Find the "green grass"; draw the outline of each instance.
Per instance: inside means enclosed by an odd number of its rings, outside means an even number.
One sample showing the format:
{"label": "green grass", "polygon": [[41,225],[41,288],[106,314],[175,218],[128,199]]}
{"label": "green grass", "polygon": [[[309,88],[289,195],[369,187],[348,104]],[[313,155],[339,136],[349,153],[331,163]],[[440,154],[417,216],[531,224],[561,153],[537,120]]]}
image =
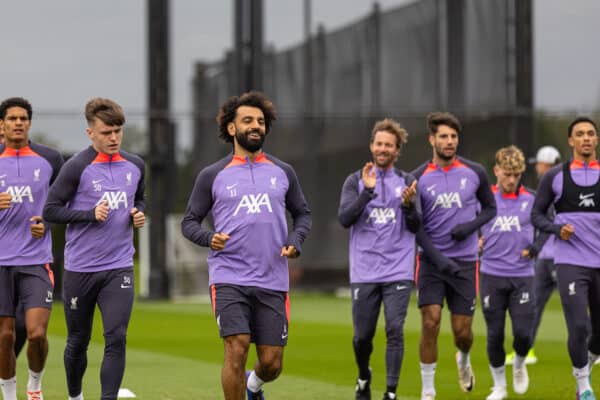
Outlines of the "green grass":
{"label": "green grass", "polygon": [[[123,386],[135,392],[140,399],[149,400],[188,399],[221,399],[220,372],[222,357],[222,343],[218,336],[210,304],[177,304],[138,301],[135,305],[128,337],[127,368]],[[349,300],[320,295],[292,293],[292,318],[289,343],[284,356],[284,372],[280,378],[266,387],[267,399],[352,399],[356,372],[351,344],[352,330]],[[540,361],[529,368],[531,383],[529,392],[524,396],[509,395],[511,399],[574,399],[574,383],[566,346],[566,331],[558,297],[555,293],[546,311],[535,348]],[[482,399],[486,397],[492,384],[485,349],[485,328],[482,316],[478,311],[474,324],[475,341],[472,352],[472,361],[477,381],[473,394],[463,394],[458,387],[453,345],[449,327],[449,315],[444,311],[439,346],[440,351],[436,376],[437,399]],[[44,380],[44,393],[47,400],[67,398],[62,358],[66,330],[61,304],[55,304],[50,329],[50,352]],[[419,399],[420,379],[418,353],[420,321],[418,310],[413,298],[405,327],[405,355],[398,392],[399,399]],[[99,398],[99,367],[102,351],[101,322],[97,311],[93,337],[88,356],[89,364],[84,383],[84,394],[87,399]],[[373,369],[373,399],[381,398],[385,383],[384,352],[385,340],[380,318],[371,365]],[[26,360],[22,355],[19,360],[19,387],[22,394],[26,380]],[[507,368],[509,387],[511,383],[511,369]],[[247,365],[253,363],[253,356]]]}

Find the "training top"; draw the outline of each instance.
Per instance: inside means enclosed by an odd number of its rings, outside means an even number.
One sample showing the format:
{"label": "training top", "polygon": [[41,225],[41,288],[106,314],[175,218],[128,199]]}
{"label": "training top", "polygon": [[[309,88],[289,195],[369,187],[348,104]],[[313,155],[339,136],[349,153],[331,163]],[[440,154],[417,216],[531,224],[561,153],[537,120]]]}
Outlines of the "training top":
{"label": "training top", "polygon": [[0,145],[0,192],[6,192],[12,196],[11,207],[0,211],[0,266],[14,266],[37,265],[53,262],[50,228],[46,226],[44,237],[37,239],[32,237],[30,228],[33,223],[29,220],[34,216],[42,216],[42,211],[50,186],[55,179],[63,163],[62,156],[57,151],[36,143],[29,142],[27,146],[20,149],[15,149]]}
{"label": "training top", "polygon": [[[587,163],[577,160],[573,160],[555,166],[544,175],[539,185],[536,198],[532,212],[532,221],[535,227],[543,231],[556,235],[555,243],[554,264],[568,264],[585,267],[600,268],[600,238],[597,233],[600,225],[600,166],[597,160]],[[560,231],[563,224],[571,224],[574,228],[574,233],[570,240],[560,240]],[[553,221],[547,217],[546,211],[553,203],[557,214]]]}
{"label": "training top", "polygon": [[[424,255],[433,262],[437,263],[436,253],[440,253],[445,257],[457,259],[463,261],[476,261],[478,252],[478,239],[477,230],[484,224],[494,217],[496,210],[494,196],[490,189],[485,171],[481,165],[458,156],[450,166],[442,168],[432,162],[425,163],[419,167],[412,173],[418,181],[417,187],[423,215],[423,229],[418,232],[417,237],[418,243],[423,249]],[[453,240],[452,233],[465,239],[461,240]]]}
{"label": "training top", "polygon": [[350,229],[349,258],[350,264],[350,283],[366,283],[389,282],[414,279],[415,234],[421,225],[421,215],[416,204],[406,208],[402,204],[402,192],[416,180],[412,175],[395,168],[384,170],[376,168],[376,186],[370,190],[365,188],[362,179],[362,170],[357,171],[348,176],[343,185],[338,215],[341,225]]}
{"label": "training top", "polygon": [[[44,210],[44,218],[51,222],[67,224],[65,254],[65,270],[77,272],[95,272],[133,266],[133,256],[135,252],[133,244],[133,224],[130,212],[134,207],[143,212],[145,207],[144,192],[144,161],[138,156],[122,151],[112,155],[98,152],[91,146],[71,157],[65,164],[51,188]],[[108,203],[109,213],[105,222],[97,222],[95,216],[95,207],[103,201]]]}
{"label": "training top", "polygon": [[[209,247],[214,234],[219,231],[230,236],[223,250],[217,251],[211,249],[208,256],[209,284],[231,284],[243,286],[252,286],[285,292],[289,289],[288,258],[280,255],[282,247],[292,245],[300,252],[304,241],[311,227],[311,215],[294,169],[289,165],[269,154],[261,153],[253,160],[231,154],[205,168],[197,175],[182,223],[182,232],[185,237],[200,246]],[[210,211],[212,215],[214,230],[201,226]],[[293,222],[293,230],[288,234],[286,209],[290,212]]]}
{"label": "training top", "polygon": [[[538,255],[538,259],[543,260],[553,260],[555,252],[555,243],[557,239],[554,234],[549,234],[545,232],[549,236],[544,244],[542,249]],[[551,221],[553,221],[555,217],[556,213],[553,204],[551,204],[546,214]]]}
{"label": "training top", "polygon": [[495,276],[510,277],[525,277],[534,275],[534,258],[521,257],[521,252],[527,248],[534,257],[539,252],[547,238],[547,234],[535,236],[535,230],[530,220],[530,216],[535,197],[534,193],[522,186],[514,193],[503,193],[493,184],[492,191],[495,195],[497,210],[497,215],[480,229],[484,239],[483,252],[481,259],[481,272]]}

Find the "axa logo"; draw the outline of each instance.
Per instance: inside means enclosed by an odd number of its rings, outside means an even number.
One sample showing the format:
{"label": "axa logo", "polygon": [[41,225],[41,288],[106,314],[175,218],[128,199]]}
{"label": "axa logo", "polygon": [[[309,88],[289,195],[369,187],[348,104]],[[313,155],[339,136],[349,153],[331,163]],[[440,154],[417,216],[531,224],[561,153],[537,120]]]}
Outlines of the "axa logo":
{"label": "axa logo", "polygon": [[31,188],[30,186],[8,186],[5,193],[11,194],[12,198],[11,202],[20,204],[27,200],[31,203],[35,202],[34,201]]}
{"label": "axa logo", "polygon": [[396,214],[394,209],[390,208],[373,208],[370,213],[367,219],[367,222],[372,222],[375,224],[386,224],[390,222],[395,224],[396,220]]}
{"label": "axa logo", "polygon": [[263,206],[269,213],[273,212],[269,196],[267,193],[260,193],[255,195],[253,194],[244,195],[241,199],[236,208],[233,216],[237,216],[241,209],[246,209],[246,214],[260,214]]}
{"label": "axa logo", "polygon": [[122,191],[118,191],[116,192],[105,192],[100,199],[96,204],[97,206],[104,201],[106,201],[108,205],[109,209],[114,210],[118,209],[122,207],[126,209],[128,208],[128,204],[127,193]]}
{"label": "axa logo", "polygon": [[580,193],[579,196],[580,201],[578,205],[580,207],[595,207],[595,202],[593,198],[595,194],[593,193],[586,194]]}
{"label": "axa logo", "polygon": [[492,232],[498,230],[501,232],[512,232],[514,228],[517,233],[521,231],[520,221],[518,216],[497,216],[491,229]]}
{"label": "axa logo", "polygon": [[455,192],[448,193],[442,193],[438,194],[434,203],[432,207],[432,211],[439,207],[446,209],[454,208],[452,207],[455,206],[458,208],[462,208],[462,202],[459,193]]}

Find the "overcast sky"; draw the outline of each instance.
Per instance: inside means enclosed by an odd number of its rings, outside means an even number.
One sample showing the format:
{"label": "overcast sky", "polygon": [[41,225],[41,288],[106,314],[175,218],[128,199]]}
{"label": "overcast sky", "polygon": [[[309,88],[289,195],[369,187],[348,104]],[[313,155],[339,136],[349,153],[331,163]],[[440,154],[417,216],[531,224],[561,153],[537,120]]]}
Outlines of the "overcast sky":
{"label": "overcast sky", "polygon": [[[103,96],[115,99],[125,107],[130,123],[144,125],[141,113],[146,108],[146,0],[105,0],[98,2],[75,0],[24,0],[3,2],[0,12],[0,43],[2,51],[0,66],[0,97],[21,96],[28,98],[38,113],[34,118],[33,131],[43,131],[59,142],[65,150],[73,151],[87,145],[82,112],[84,104],[90,97]],[[596,47],[600,36],[600,0],[535,0],[534,34],[535,86],[535,106],[556,111],[572,110],[585,111],[600,107],[600,53]],[[172,48],[171,71],[171,102],[173,111],[182,116],[190,110],[190,83],[194,61],[218,61],[232,42],[232,0],[171,0],[171,38]],[[302,0],[265,0],[266,42],[280,49],[297,44],[303,37]],[[367,0],[313,0],[313,27],[322,22],[328,30],[333,30],[362,17],[372,9],[372,2]],[[183,117],[179,119],[180,144],[189,142],[190,120]],[[408,0],[379,0],[383,10],[403,4]]]}

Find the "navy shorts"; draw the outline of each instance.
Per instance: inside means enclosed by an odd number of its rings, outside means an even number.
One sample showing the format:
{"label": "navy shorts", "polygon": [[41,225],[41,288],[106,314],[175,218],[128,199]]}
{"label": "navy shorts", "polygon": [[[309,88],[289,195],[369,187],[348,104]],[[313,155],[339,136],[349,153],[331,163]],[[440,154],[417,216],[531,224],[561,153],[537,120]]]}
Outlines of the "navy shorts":
{"label": "navy shorts", "polygon": [[252,342],[258,345],[286,346],[288,337],[289,311],[289,297],[287,292],[278,291],[261,288],[228,284],[212,284],[211,289],[211,300],[214,313],[221,337],[243,334],[250,334]]}
{"label": "navy shorts", "polygon": [[533,321],[535,305],[534,277],[503,277],[480,273],[480,296],[484,314],[489,315],[497,315],[498,312],[504,314],[508,309],[511,317],[518,316],[526,316],[528,320]]}
{"label": "navy shorts", "polygon": [[20,302],[24,310],[35,308],[42,308],[51,309],[53,300],[54,277],[48,263],[43,265],[19,266],[0,266],[0,316],[15,317],[17,306]]}
{"label": "navy shorts", "polygon": [[440,272],[437,267],[426,258],[421,256],[417,285],[418,305],[420,307],[436,304],[442,306],[445,298],[449,309],[452,314],[472,316],[474,314],[476,303],[476,261],[462,261],[454,259],[460,268],[460,272],[455,275]]}

